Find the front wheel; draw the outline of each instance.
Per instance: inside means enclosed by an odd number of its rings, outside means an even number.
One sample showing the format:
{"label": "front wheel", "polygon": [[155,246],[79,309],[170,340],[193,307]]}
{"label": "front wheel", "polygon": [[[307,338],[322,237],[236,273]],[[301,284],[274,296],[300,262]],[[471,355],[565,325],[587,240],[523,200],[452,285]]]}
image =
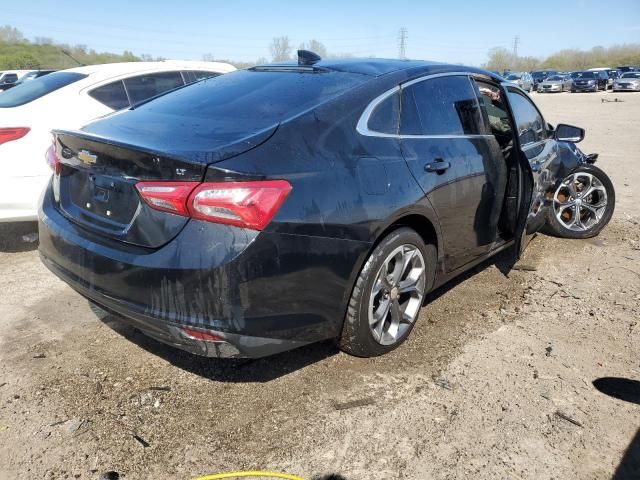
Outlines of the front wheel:
{"label": "front wheel", "polygon": [[410,228],[403,227],[391,232],[374,248],[361,271],[352,292],[339,343],[341,350],[356,356],[365,357],[379,356],[396,348],[408,337],[418,317],[425,294],[432,288],[437,258],[435,246],[424,243],[420,235]]}
{"label": "front wheel", "polygon": [[553,235],[564,238],[582,239],[596,236],[609,222],[613,214],[615,206],[615,193],[613,185],[606,173],[593,165],[583,165],[563,180],[555,190],[547,221],[546,230]]}

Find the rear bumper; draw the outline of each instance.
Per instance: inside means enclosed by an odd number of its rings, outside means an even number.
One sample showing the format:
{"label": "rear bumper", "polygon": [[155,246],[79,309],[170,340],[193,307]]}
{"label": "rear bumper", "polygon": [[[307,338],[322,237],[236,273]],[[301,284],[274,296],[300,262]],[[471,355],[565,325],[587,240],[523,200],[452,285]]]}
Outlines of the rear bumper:
{"label": "rear bumper", "polygon": [[[332,238],[261,232],[191,220],[173,240],[159,249],[145,249],[106,239],[83,229],[62,216],[53,205],[50,187],[45,193],[39,213],[40,254],[43,262],[50,270],[90,300],[122,316],[141,330],[159,340],[200,355],[260,357],[337,336],[341,329],[355,266],[360,264],[370,248],[370,243]],[[182,333],[181,326],[210,331],[223,338],[232,348],[191,339]]]}
{"label": "rear bumper", "polygon": [[179,323],[164,321],[140,312],[135,306],[92,290],[84,281],[59,267],[56,263],[41,254],[41,259],[46,267],[78,292],[107,313],[116,313],[121,320],[139,330],[148,336],[163,343],[199,356],[219,358],[256,358],[271,355],[302,346],[311,342],[304,342],[252,336],[236,333],[213,331],[206,328],[207,332],[214,333],[224,341],[204,341],[193,338],[183,332],[180,328],[185,325]]}

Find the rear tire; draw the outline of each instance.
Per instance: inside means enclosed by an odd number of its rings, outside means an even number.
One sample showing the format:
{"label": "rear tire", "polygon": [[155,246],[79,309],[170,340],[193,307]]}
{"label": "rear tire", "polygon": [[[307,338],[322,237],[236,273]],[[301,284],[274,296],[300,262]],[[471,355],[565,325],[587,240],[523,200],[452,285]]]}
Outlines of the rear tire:
{"label": "rear tire", "polygon": [[551,207],[548,211],[547,220],[544,231],[552,235],[563,238],[580,239],[590,238],[599,234],[609,222],[614,212],[615,206],[615,191],[611,181],[606,173],[593,165],[583,165],[561,182],[554,193]]}
{"label": "rear tire", "polygon": [[436,246],[424,242],[418,233],[408,227],[402,227],[391,232],[375,247],[358,276],[351,295],[338,347],[347,353],[361,357],[374,357],[390,352],[396,348],[406,340],[417,320],[425,295],[433,286],[437,256]]}

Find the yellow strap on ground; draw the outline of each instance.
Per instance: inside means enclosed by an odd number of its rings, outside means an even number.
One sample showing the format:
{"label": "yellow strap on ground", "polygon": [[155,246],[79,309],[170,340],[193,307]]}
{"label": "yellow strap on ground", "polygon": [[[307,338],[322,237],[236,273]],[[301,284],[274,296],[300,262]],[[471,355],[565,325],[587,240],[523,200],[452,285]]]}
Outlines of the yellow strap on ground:
{"label": "yellow strap on ground", "polygon": [[288,480],[305,480],[301,477],[293,475],[274,472],[258,471],[247,471],[245,472],[234,472],[215,474],[198,477],[192,480],[217,480],[247,477],[252,477],[256,478],[265,477],[276,478]]}

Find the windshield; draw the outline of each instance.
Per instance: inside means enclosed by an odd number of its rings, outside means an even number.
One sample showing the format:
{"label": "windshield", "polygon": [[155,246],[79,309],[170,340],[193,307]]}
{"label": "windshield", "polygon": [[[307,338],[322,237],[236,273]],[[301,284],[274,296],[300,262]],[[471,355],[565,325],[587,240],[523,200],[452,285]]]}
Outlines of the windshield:
{"label": "windshield", "polygon": [[622,74],[621,78],[633,78],[640,79],[640,72],[629,72]]}
{"label": "windshield", "polygon": [[559,81],[563,79],[561,76],[556,75],[552,75],[545,80],[550,81]]}
{"label": "windshield", "polygon": [[521,77],[521,75],[519,74],[511,74],[506,77],[506,80],[519,80]]}
{"label": "windshield", "polygon": [[594,72],[586,71],[588,72],[575,72],[571,74],[571,77],[575,79],[592,79],[596,78]]}
{"label": "windshield", "polygon": [[0,108],[10,108],[26,104],[52,92],[68,85],[86,77],[87,75],[71,72],[56,72],[22,83],[0,95]]}

